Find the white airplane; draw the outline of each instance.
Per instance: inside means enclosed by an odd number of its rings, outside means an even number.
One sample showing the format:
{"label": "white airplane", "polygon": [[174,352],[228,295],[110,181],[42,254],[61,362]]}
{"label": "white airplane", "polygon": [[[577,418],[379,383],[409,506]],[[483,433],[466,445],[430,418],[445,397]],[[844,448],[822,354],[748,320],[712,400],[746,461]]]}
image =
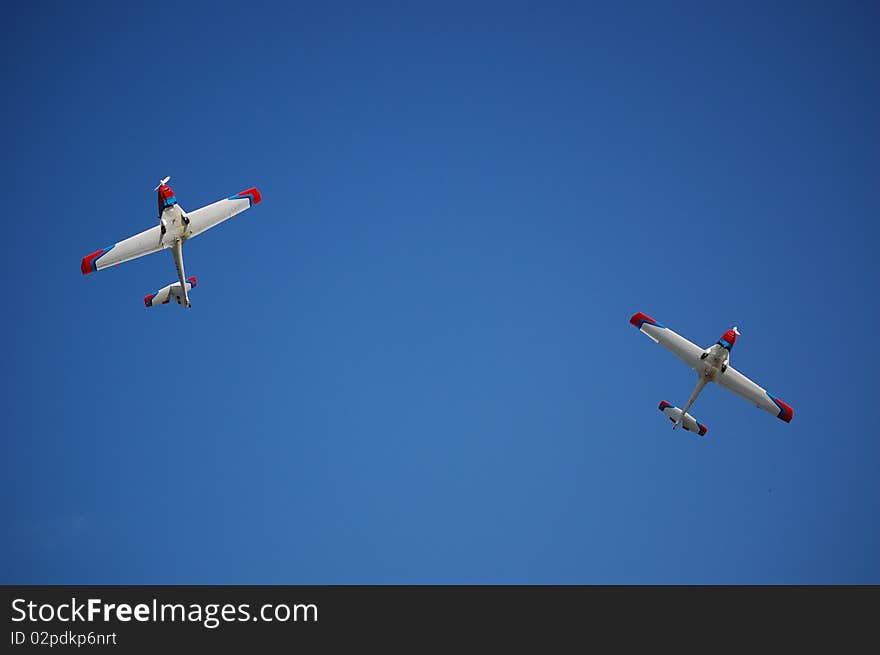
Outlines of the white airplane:
{"label": "white airplane", "polygon": [[158,192],[158,225],[117,243],[89,254],[82,259],[81,270],[83,275],[128,261],[167,248],[171,248],[178,274],[178,281],[144,297],[146,307],[168,303],[172,298],[187,308],[191,307],[189,291],[196,286],[196,278],[185,276],[182,247],[187,240],[198,235],[260,202],[261,194],[257,188],[251,188],[191,212],[185,212],[180,206],[172,189],[168,185],[171,176],[163,178],[154,190]]}
{"label": "white airplane", "polygon": [[709,428],[699,423],[687,412],[705,386],[710,382],[714,382],[760,408],[789,423],[793,416],[793,409],[779,398],[771,394],[729,365],[730,352],[740,333],[736,326],[732,327],[711,347],[703,349],[640,311],[631,317],[630,323],[655,342],[663,346],[697,372],[698,378],[696,386],[683,410],[673,406],[665,400],[660,402],[659,409],[674,423],[673,430],[681,424],[684,429],[704,436]]}

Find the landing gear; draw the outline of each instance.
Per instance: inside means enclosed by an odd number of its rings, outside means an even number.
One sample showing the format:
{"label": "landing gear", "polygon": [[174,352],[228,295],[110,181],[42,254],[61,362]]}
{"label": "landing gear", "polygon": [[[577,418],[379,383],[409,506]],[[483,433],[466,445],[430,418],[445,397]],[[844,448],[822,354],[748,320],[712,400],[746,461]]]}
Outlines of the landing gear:
{"label": "landing gear", "polygon": [[182,218],[184,225],[187,226],[190,224],[190,220],[187,215],[183,215]]}
{"label": "landing gear", "polygon": [[701,360],[705,360],[707,358],[708,354],[708,353],[705,352],[701,354],[700,358]]}
{"label": "landing gear", "polygon": [[722,374],[727,371],[728,366],[727,364],[723,364],[721,367],[721,372]]}
{"label": "landing gear", "polygon": [[166,233],[166,224],[164,219],[160,217],[159,221],[160,225],[160,236],[158,241],[158,245],[157,247],[161,248],[163,244],[164,237]]}

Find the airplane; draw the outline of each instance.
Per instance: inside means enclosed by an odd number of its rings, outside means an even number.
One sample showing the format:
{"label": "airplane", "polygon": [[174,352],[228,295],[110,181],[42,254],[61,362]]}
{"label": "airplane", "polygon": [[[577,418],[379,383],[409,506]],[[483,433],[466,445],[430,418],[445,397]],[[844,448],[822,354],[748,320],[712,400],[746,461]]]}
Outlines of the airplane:
{"label": "airplane", "polygon": [[187,213],[178,203],[174,192],[168,184],[171,176],[166,176],[155,189],[158,199],[158,224],[131,237],[85,256],[81,263],[81,271],[84,275],[129,261],[167,248],[171,248],[178,275],[178,281],[146,296],[144,302],[146,307],[169,303],[172,297],[182,306],[190,309],[189,291],[196,287],[196,277],[186,277],[184,266],[182,248],[186,241],[261,202],[261,192],[254,187]]}
{"label": "airplane", "polygon": [[706,385],[713,382],[787,423],[793,419],[793,408],[745,376],[730,365],[730,353],[740,332],[737,326],[730,327],[713,346],[704,349],[686,339],[642,312],[638,312],[630,318],[630,323],[653,341],[663,346],[697,372],[698,378],[696,385],[684,409],[672,406],[668,401],[661,401],[658,409],[673,421],[673,430],[680,426],[703,437],[709,429],[698,421],[688,411]]}

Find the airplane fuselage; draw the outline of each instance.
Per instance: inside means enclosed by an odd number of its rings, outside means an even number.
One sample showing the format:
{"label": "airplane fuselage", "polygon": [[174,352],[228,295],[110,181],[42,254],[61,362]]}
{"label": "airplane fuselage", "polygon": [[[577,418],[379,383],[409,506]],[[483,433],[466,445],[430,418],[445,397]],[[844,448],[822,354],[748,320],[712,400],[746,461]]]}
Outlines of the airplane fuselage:
{"label": "airplane fuselage", "polygon": [[697,371],[701,379],[708,381],[714,381],[723,371],[729,362],[730,354],[729,350],[724,347],[720,344],[715,344],[706,351],[706,356],[700,360]]}
{"label": "airplane fuselage", "polygon": [[184,213],[178,204],[174,204],[163,209],[160,220],[161,224],[165,227],[165,231],[162,237],[162,244],[166,247],[171,246],[177,239],[185,240],[187,236],[187,225],[184,220]]}
{"label": "airplane fuselage", "polygon": [[163,248],[171,247],[178,275],[180,288],[183,298],[181,304],[188,308],[191,306],[188,295],[182,249],[183,244],[188,235],[189,219],[178,204],[175,194],[167,182],[169,178],[165,178],[156,189],[158,193],[157,197],[159,210],[160,232],[160,242]]}

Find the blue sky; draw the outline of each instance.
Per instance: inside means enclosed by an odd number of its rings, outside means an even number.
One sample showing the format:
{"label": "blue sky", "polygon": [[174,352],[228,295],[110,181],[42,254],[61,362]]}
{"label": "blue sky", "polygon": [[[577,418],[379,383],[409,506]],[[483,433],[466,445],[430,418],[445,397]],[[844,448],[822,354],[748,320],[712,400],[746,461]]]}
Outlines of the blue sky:
{"label": "blue sky", "polygon": [[[698,3],[350,3],[250,3],[236,5],[22,5],[3,39],[5,227],[2,273],[5,284],[2,515],[0,583],[880,583],[879,398],[872,336],[878,317],[878,11],[871,3]],[[160,253],[85,277],[78,271],[82,256],[154,224],[156,181],[167,174],[183,208],[193,209],[256,184],[264,203],[186,245],[186,267],[200,280],[188,312],[174,305],[145,310],[142,297],[176,278],[170,253]],[[733,323],[742,329],[731,363],[794,407],[788,426],[713,385],[691,412],[710,429],[704,440],[671,428],[656,406],[662,398],[682,406],[693,386],[692,372],[627,324],[641,310],[703,346],[713,343]]]}

